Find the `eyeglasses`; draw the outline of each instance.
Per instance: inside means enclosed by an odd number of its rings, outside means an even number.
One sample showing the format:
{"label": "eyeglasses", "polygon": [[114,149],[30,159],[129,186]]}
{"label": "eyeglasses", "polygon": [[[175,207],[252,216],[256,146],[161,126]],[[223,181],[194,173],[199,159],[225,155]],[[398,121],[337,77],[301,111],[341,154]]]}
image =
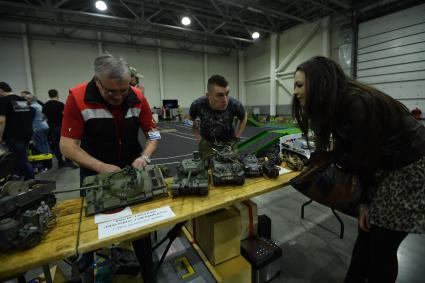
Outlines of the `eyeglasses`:
{"label": "eyeglasses", "polygon": [[97,79],[97,83],[98,81],[100,85],[103,90],[109,94],[120,94],[124,95],[128,93],[130,88],[130,86],[129,86],[125,89],[121,89],[115,90],[117,89],[111,89],[104,87],[101,81],[102,80]]}

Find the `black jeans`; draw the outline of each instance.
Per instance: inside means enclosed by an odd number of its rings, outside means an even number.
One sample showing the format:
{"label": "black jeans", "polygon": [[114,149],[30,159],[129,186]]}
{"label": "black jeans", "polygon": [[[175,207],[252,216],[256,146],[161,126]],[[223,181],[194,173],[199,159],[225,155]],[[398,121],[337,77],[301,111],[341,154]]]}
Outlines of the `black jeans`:
{"label": "black jeans", "polygon": [[52,149],[60,167],[64,165],[65,162],[64,162],[61,151],[59,146],[60,140],[61,127],[59,126],[55,126],[57,127],[51,127],[50,129],[50,133],[52,141]]}
{"label": "black jeans", "polygon": [[346,276],[345,283],[362,283],[366,282],[371,283],[394,283],[396,280],[398,272],[398,268],[397,251],[401,243],[409,233],[390,230],[371,225],[370,232],[366,232],[360,229],[358,235],[352,254],[350,266]]}

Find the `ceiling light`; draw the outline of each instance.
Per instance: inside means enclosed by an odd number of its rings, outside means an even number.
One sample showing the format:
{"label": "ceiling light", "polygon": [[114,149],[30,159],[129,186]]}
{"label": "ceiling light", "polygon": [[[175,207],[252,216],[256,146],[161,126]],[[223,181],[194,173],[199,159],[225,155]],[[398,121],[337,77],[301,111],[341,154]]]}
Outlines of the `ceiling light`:
{"label": "ceiling light", "polygon": [[252,36],[253,39],[258,39],[260,37],[260,33],[258,32],[253,32],[251,36]]}
{"label": "ceiling light", "polygon": [[96,1],[95,6],[98,10],[103,11],[107,10],[107,8],[108,8],[106,3],[103,1]]}
{"label": "ceiling light", "polygon": [[190,25],[191,21],[189,17],[186,16],[181,19],[181,23],[186,26]]}

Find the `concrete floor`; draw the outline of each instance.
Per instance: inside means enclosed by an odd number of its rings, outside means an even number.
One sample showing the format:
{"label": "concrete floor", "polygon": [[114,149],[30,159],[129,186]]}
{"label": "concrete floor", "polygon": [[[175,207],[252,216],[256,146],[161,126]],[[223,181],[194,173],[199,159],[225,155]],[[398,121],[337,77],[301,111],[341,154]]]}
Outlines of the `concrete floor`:
{"label": "concrete floor", "polygon": [[[353,244],[357,234],[357,219],[341,215],[345,226],[345,234],[343,239],[339,239],[340,226],[330,209],[314,202],[305,208],[305,219],[301,219],[300,214],[301,205],[308,199],[290,187],[284,187],[273,192],[254,198],[254,200],[258,205],[258,213],[268,215],[272,220],[272,238],[282,247],[283,253],[281,261],[281,275],[271,282],[300,283],[342,283],[349,264]],[[161,164],[168,163],[173,173],[177,163],[184,158],[189,158],[196,147],[196,143],[190,128],[180,123],[167,122],[169,123],[159,123],[162,139],[156,152],[152,157],[153,164]],[[411,234],[406,239],[398,251],[399,263],[399,270],[398,283],[424,283],[425,265],[425,235],[417,235]],[[67,190],[79,187],[79,170],[67,168],[58,169],[54,168],[36,176],[40,179],[56,180],[58,190]],[[263,129],[247,127],[243,137],[249,138]],[[78,196],[78,192],[59,194],[59,200]]]}

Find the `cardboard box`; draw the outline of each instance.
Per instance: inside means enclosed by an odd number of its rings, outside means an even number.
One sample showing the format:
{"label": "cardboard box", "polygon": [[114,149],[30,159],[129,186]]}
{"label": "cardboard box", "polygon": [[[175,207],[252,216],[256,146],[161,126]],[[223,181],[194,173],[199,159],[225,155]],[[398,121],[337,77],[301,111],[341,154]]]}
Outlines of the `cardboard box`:
{"label": "cardboard box", "polygon": [[250,200],[247,200],[240,203],[234,205],[234,207],[239,211],[241,226],[240,224],[241,234],[241,240],[257,235],[258,226],[258,222],[257,205],[256,203]]}
{"label": "cardboard box", "polygon": [[195,225],[195,240],[213,265],[216,265],[227,260],[240,255],[240,219],[239,214],[235,208],[232,207],[228,209],[222,209],[196,218]]}
{"label": "cardboard box", "polygon": [[214,267],[217,272],[222,279],[222,283],[251,283],[252,278],[251,277],[251,266],[247,260],[243,256],[238,256],[222,263]]}

